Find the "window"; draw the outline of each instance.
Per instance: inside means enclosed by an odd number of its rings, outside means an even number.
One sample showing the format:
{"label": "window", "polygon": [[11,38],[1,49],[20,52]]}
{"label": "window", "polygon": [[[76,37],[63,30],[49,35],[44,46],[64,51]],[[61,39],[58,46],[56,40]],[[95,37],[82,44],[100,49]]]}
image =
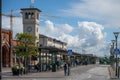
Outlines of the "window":
{"label": "window", "polygon": [[31,16],[31,18],[34,19],[35,17],[34,13],[32,11]]}
{"label": "window", "polygon": [[28,15],[28,19],[31,19],[31,13],[29,11]]}
{"label": "window", "polygon": [[25,19],[28,19],[28,13],[26,11],[25,15]]}

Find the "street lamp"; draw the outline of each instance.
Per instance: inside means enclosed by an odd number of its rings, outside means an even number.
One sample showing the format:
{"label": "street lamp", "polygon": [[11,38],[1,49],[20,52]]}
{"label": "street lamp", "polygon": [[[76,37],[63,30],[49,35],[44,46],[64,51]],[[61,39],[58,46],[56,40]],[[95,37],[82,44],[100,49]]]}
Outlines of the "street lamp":
{"label": "street lamp", "polygon": [[56,72],[56,52],[52,52],[52,72]]}
{"label": "street lamp", "polygon": [[115,40],[111,40],[112,42],[112,54],[114,57],[114,46]]}
{"label": "street lamp", "polygon": [[118,62],[117,59],[118,61],[117,56],[118,52],[117,45],[117,40],[119,33],[120,32],[113,32],[115,37],[116,43],[116,74],[115,74],[117,77],[117,72]]}
{"label": "street lamp", "polygon": [[38,61],[39,71],[43,70],[42,69],[41,60],[41,54],[42,56],[41,52],[41,48],[40,50],[41,44],[40,46],[39,42],[37,42],[38,51],[39,57],[39,63]]}
{"label": "street lamp", "polygon": [[111,54],[110,53],[111,59],[111,66],[114,67],[114,46],[115,40],[111,40],[112,44],[111,46],[111,50],[110,52]]}

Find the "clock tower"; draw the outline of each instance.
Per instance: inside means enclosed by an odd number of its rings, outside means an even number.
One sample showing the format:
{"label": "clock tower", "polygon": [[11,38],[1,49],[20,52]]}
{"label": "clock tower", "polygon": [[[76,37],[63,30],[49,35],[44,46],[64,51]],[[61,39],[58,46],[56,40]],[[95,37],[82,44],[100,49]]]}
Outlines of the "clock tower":
{"label": "clock tower", "polygon": [[23,22],[23,33],[28,33],[33,35],[37,37],[37,41],[35,42],[38,42],[39,38],[39,21],[40,23],[39,18],[39,13],[42,11],[37,8],[22,8],[21,10]]}

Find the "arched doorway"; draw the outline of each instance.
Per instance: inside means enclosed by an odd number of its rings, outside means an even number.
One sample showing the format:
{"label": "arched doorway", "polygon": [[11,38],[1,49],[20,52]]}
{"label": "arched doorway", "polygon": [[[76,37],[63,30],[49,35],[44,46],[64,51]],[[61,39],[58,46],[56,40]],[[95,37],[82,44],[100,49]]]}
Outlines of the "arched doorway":
{"label": "arched doorway", "polygon": [[9,50],[7,46],[5,44],[2,48],[2,66],[4,67],[8,67],[10,63],[9,62]]}

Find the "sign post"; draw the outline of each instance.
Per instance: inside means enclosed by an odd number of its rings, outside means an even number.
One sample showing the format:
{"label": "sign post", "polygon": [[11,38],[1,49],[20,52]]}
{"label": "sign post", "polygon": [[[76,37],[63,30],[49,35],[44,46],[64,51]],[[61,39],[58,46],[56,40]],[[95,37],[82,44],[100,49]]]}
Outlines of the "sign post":
{"label": "sign post", "polygon": [[68,50],[68,55],[72,55],[72,50]]}
{"label": "sign post", "polygon": [[54,52],[52,52],[52,72],[56,72],[56,53]]}
{"label": "sign post", "polygon": [[68,60],[69,58],[68,67],[68,77],[70,74],[70,65],[71,61],[70,57],[72,54],[72,50],[68,50]]}

